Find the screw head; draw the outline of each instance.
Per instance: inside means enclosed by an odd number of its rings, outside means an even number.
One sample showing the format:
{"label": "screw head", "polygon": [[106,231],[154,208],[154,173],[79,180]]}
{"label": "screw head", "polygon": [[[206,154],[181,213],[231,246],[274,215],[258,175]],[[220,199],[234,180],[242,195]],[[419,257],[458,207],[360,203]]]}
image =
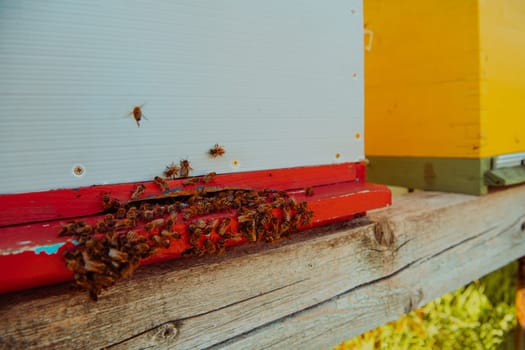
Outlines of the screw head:
{"label": "screw head", "polygon": [[83,176],[85,172],[85,168],[81,165],[78,164],[74,166],[72,170],[73,175],[74,175],[78,177]]}

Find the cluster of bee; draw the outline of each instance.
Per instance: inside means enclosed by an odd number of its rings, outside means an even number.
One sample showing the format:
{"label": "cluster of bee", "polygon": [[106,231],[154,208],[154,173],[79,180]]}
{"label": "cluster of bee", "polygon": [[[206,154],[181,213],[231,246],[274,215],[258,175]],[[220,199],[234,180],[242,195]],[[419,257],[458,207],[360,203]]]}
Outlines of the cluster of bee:
{"label": "cluster of bee", "polygon": [[[74,249],[64,251],[64,258],[67,268],[73,271],[76,285],[88,291],[91,298],[96,301],[102,290],[111,286],[120,280],[129,277],[138,268],[140,260],[152,256],[160,248],[169,247],[171,239],[180,239],[180,234],[169,230],[169,225],[160,225],[159,219],[164,223],[164,219],[160,218],[164,213],[160,206],[144,205],[139,209],[134,206],[127,208],[121,205],[112,213],[106,214],[103,219],[92,226],[82,221],[69,222],[61,228],[60,236],[74,236],[77,242]],[[137,233],[134,229],[137,225],[138,219],[143,221],[153,219],[145,225],[144,231],[148,225],[158,227],[162,226],[162,230],[156,234],[146,235]]]}
{"label": "cluster of bee", "polygon": [[[240,190],[226,190],[216,192],[210,197],[208,193],[196,191],[188,200],[189,206],[181,210],[183,220],[188,221],[187,230],[191,247],[184,255],[197,255],[223,253],[226,241],[239,241],[246,240],[250,242],[262,241],[273,242],[285,237],[311,222],[313,213],[308,207],[306,202],[297,203],[295,199],[288,196],[286,192],[267,190],[262,191]],[[234,211],[236,215],[234,219],[228,217],[204,219],[200,218],[191,220],[193,218],[214,213],[229,212]]]}
{"label": "cluster of bee", "polygon": [[[132,201],[124,204],[104,193],[102,197],[103,207],[106,215],[93,226],[80,221],[69,222],[61,228],[60,236],[74,236],[78,243],[74,248],[65,252],[64,256],[67,267],[74,272],[75,284],[88,291],[92,299],[96,300],[103,289],[110,287],[120,280],[129,277],[138,267],[141,260],[155,254],[159,248],[169,248],[174,240],[185,240],[185,247],[190,247],[180,254],[186,256],[201,256],[205,254],[218,254],[223,253],[228,242],[237,242],[246,240],[251,242],[262,241],[272,242],[287,236],[301,227],[310,223],[313,215],[306,202],[299,203],[285,192],[269,190],[258,191],[237,189],[215,190],[200,189],[187,192],[185,196],[173,197],[157,197],[153,199],[133,200],[137,193],[143,190],[144,185],[139,185],[132,195]],[[173,227],[177,224],[184,229],[177,233]]]}
{"label": "cluster of bee", "polygon": [[[257,242],[262,241],[272,242],[285,237],[311,222],[313,214],[305,202],[299,203],[283,191],[265,190],[259,191],[240,189],[220,189],[202,187],[197,189],[147,198],[142,198],[146,188],[145,184],[140,184],[132,191],[130,202],[124,203],[106,193],[101,194],[104,217],[93,226],[81,221],[73,221],[66,224],[60,230],[59,236],[72,236],[78,242],[75,247],[64,253],[65,265],[74,272],[75,284],[88,291],[91,298],[95,301],[103,289],[110,287],[120,280],[129,277],[138,268],[140,261],[153,255],[160,249],[168,249],[174,240],[181,241],[180,249],[188,248],[180,254],[184,256],[201,256],[205,254],[219,254],[224,252],[226,246],[241,241]],[[188,160],[182,160],[179,167],[172,162],[166,169],[163,176],[155,176],[154,181],[164,193],[170,189],[167,180],[178,176],[187,176],[192,169]],[[212,172],[204,176],[189,178],[182,182],[183,186],[199,183],[206,184],[214,180],[216,173]],[[181,228],[179,233],[175,231],[174,226]]]}

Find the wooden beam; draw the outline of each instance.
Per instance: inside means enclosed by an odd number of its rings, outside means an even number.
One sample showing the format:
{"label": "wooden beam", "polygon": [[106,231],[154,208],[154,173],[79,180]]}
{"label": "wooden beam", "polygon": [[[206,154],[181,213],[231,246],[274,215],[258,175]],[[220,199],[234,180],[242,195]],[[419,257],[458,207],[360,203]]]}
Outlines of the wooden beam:
{"label": "wooden beam", "polygon": [[485,197],[429,192],[416,192],[396,199],[392,207],[372,213],[358,222],[338,224],[305,232],[286,242],[237,247],[221,256],[176,261],[144,267],[131,280],[122,283],[102,294],[98,303],[89,301],[86,294],[74,291],[67,285],[59,285],[0,296],[0,343],[6,347],[27,348],[96,348],[109,347],[113,349],[174,348],[218,348],[233,349],[256,348],[328,348],[399,316],[500,267],[525,254],[525,234],[522,229],[525,218],[525,184],[492,193]]}

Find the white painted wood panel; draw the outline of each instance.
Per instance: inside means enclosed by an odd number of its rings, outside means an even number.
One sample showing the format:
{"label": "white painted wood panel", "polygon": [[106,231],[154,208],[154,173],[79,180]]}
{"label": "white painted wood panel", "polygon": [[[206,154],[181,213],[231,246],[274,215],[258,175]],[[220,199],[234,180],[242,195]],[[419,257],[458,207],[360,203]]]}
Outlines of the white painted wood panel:
{"label": "white painted wood panel", "polygon": [[[168,163],[186,158],[192,162],[195,176],[213,170],[220,173],[321,164],[358,160],[363,154],[363,67],[362,12],[360,0],[308,1],[297,0],[145,1],[65,1],[10,0],[0,2],[0,194],[99,184],[148,180],[161,173]],[[146,119],[138,129],[132,117],[125,117],[135,105],[142,105]],[[224,145],[227,154],[221,159],[210,159],[205,152],[216,143]],[[86,169],[81,177],[74,176],[71,169],[79,163]]]}

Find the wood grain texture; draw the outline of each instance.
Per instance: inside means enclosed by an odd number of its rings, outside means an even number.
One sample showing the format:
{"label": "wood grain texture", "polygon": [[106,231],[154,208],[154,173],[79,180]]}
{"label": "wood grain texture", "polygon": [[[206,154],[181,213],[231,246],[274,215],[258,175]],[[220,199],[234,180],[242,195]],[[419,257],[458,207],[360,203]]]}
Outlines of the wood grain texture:
{"label": "wood grain texture", "polygon": [[518,186],[479,197],[457,194],[416,192],[397,199],[392,207],[376,212],[356,223],[346,223],[325,227],[298,235],[291,240],[271,245],[262,244],[235,248],[221,256],[184,260],[145,267],[132,279],[105,292],[97,303],[90,302],[85,294],[70,290],[69,285],[59,285],[0,296],[0,342],[4,348],[92,348],[133,349],[155,348],[184,349],[197,348],[238,349],[328,348],[378,325],[394,319],[442,294],[455,289],[525,254],[525,235],[520,227],[525,220],[525,186]]}

